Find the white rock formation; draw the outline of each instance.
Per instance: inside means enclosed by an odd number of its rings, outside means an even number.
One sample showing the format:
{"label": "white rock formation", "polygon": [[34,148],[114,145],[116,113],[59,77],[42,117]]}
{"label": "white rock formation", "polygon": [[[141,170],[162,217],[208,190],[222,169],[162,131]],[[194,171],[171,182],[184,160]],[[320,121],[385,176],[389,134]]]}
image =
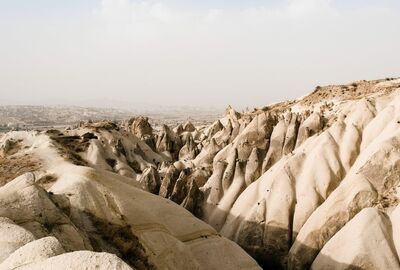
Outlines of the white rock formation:
{"label": "white rock formation", "polygon": [[[282,102],[241,114],[228,107],[223,118],[206,127],[196,127],[189,122],[173,128],[164,125],[156,135],[147,118],[139,117],[120,124],[111,122],[82,123],[79,127],[61,131],[53,130],[42,132],[10,132],[0,138],[0,201],[0,269],[51,269],[59,266],[72,269],[77,266],[124,269],[260,269],[255,260],[265,269],[400,269],[400,209],[398,205],[400,182],[400,79],[383,80],[354,82],[350,85],[318,87],[313,93],[298,100]],[[203,220],[196,219],[188,210]]]}
{"label": "white rock formation", "polygon": [[[18,139],[23,146],[19,153],[37,156],[44,162],[40,171],[23,175],[0,188],[0,198],[1,236],[1,267],[8,270],[18,266],[22,269],[74,269],[78,266],[89,269],[130,269],[131,267],[138,269],[260,269],[256,262],[235,243],[218,235],[214,229],[196,218],[183,208],[168,200],[141,190],[143,186],[153,189],[160,184],[154,175],[159,173],[151,166],[156,166],[149,157],[164,159],[161,155],[155,153],[129,134],[124,138],[115,131],[99,129],[89,142],[78,135],[64,135],[55,139],[45,133],[25,132],[10,133],[5,137],[12,136]],[[129,164],[125,156],[132,151],[132,143],[119,147],[117,139],[122,141],[130,137],[143,151],[138,155],[149,164],[140,177],[128,177],[121,175],[115,166],[106,166],[108,158],[114,158],[117,164]],[[103,149],[97,151],[89,148],[96,140]],[[88,144],[86,150],[79,152],[73,149],[83,147]],[[88,130],[81,129],[72,132],[87,134]],[[97,162],[90,158],[96,152]],[[61,254],[64,250],[70,253]],[[91,251],[109,252],[97,253]],[[51,242],[56,239],[57,243]]]}
{"label": "white rock formation", "polygon": [[15,251],[7,257],[7,259],[0,264],[0,269],[4,270],[9,269],[14,269],[21,266],[38,262],[49,258],[55,256],[65,253],[65,250],[57,239],[51,235],[50,237],[45,237],[28,243]]}

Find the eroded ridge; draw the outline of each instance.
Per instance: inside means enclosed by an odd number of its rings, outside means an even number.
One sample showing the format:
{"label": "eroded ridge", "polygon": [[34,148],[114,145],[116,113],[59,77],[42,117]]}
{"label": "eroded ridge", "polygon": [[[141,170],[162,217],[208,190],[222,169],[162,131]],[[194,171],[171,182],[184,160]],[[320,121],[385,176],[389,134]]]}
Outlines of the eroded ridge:
{"label": "eroded ridge", "polygon": [[[173,127],[167,126],[153,127],[145,116],[121,122],[83,122],[78,126],[60,130],[9,132],[1,137],[0,215],[2,222],[14,230],[17,238],[8,240],[0,257],[2,269],[12,269],[26,265],[40,269],[73,258],[84,263],[108,261],[113,267],[147,269],[259,269],[258,264],[266,269],[348,269],[400,269],[398,252],[400,243],[398,205],[400,146],[400,79],[388,79],[372,81],[358,81],[347,85],[318,87],[309,95],[297,100],[278,103],[240,114],[229,106],[222,118],[207,126],[196,126],[189,122]],[[26,256],[36,244],[43,251]]]}

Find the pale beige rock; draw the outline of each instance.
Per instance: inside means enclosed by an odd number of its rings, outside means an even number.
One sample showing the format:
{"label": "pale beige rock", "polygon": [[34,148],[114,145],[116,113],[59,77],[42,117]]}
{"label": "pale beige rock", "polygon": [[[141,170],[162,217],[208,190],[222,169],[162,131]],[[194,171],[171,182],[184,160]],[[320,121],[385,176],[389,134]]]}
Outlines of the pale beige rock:
{"label": "pale beige rock", "polygon": [[151,126],[148,121],[149,119],[146,117],[136,117],[138,118],[133,118],[129,120],[128,125],[129,123],[129,127],[128,127],[132,133],[133,134],[138,137],[141,138],[147,135],[152,135],[153,131],[153,130]]}
{"label": "pale beige rock", "polygon": [[183,130],[187,132],[192,132],[196,130],[195,126],[189,121],[187,121],[183,126]]}
{"label": "pale beige rock", "polygon": [[222,124],[218,119],[216,122],[215,122],[205,130],[206,135],[208,138],[212,138],[217,132],[221,131],[224,127]]}
{"label": "pale beige rock", "polygon": [[32,233],[21,227],[17,225],[10,219],[4,217],[0,217],[0,262],[2,262],[16,250],[22,246],[34,240],[35,238]]}
{"label": "pale beige rock", "polygon": [[222,148],[221,146],[217,144],[216,140],[213,137],[210,141],[201,151],[196,157],[193,161],[193,164],[198,167],[201,166],[205,167],[210,166],[212,166],[213,162],[213,160],[216,155]]}
{"label": "pale beige rock", "polygon": [[[142,244],[149,264],[157,267],[168,267],[176,269],[188,269],[177,267],[176,260],[182,256],[182,250],[173,245],[184,245],[190,248],[190,241],[206,236],[216,235],[215,231],[209,226],[195,219],[189,212],[169,201],[140,190],[122,181],[119,176],[111,173],[106,175],[87,168],[69,168],[51,189],[56,194],[70,194],[71,212],[71,219],[83,230],[90,234],[95,222],[102,222],[106,229],[109,223],[122,228],[129,224],[132,234],[132,240]],[[194,263],[204,265],[205,261],[196,260],[193,253],[184,254]],[[243,253],[247,265],[257,266],[252,259]],[[221,266],[221,261],[206,262],[217,268]],[[205,249],[208,242],[206,237],[201,243]],[[171,239],[166,242],[160,241],[160,237]],[[168,258],[163,257],[166,253],[170,254]],[[89,221],[85,213],[90,213]]]}
{"label": "pale beige rock", "polygon": [[55,236],[63,246],[67,250],[91,249],[91,246],[87,238],[70,220],[64,213],[50,198],[47,192],[35,184],[33,174],[26,174],[10,182],[6,185],[0,188],[0,216],[7,217],[31,230],[32,234],[42,237],[49,234]]}
{"label": "pale beige rock", "polygon": [[40,239],[32,241],[21,247],[15,251],[4,261],[0,265],[0,270],[10,270],[25,265],[37,262],[42,261],[48,258],[59,255],[65,252],[64,248],[61,245],[58,240],[54,237],[45,237]]}
{"label": "pale beige rock", "polygon": [[[259,260],[266,263],[275,262],[281,265],[287,265],[292,269],[303,269],[309,267],[317,254],[327,241],[363,208],[373,206],[384,208],[396,206],[398,199],[394,189],[398,182],[396,177],[399,145],[397,141],[399,126],[395,119],[400,116],[398,92],[392,92],[396,99],[391,99],[377,95],[372,98],[363,98],[347,101],[334,108],[336,115],[330,115],[325,111],[327,107],[309,114],[297,111],[301,118],[305,118],[296,134],[297,125],[293,113],[284,115],[275,127],[271,119],[273,129],[270,142],[265,144],[268,150],[264,164],[266,171],[262,176],[239,193],[232,204],[225,204],[230,177],[236,173],[232,165],[236,155],[234,149],[247,141],[253,146],[251,133],[237,135],[233,144],[228,145],[215,156],[213,169],[214,173],[202,189],[206,198],[203,208],[203,220],[214,226],[222,234],[239,243]],[[264,124],[264,128],[258,128],[259,133],[269,125]],[[330,119],[324,119],[324,112],[329,115]],[[246,167],[245,175],[252,173]],[[252,126],[253,121],[242,133]],[[260,150],[264,146],[260,143]],[[261,140],[267,141],[265,137]]]}
{"label": "pale beige rock", "polygon": [[287,125],[286,121],[283,119],[278,122],[278,123],[274,128],[270,138],[270,143],[268,151],[262,165],[262,174],[266,171],[273,165],[282,157],[284,144],[285,142],[285,138],[287,129]]}
{"label": "pale beige rock", "polygon": [[[223,118],[208,126],[195,127],[190,123],[179,125],[173,130],[164,125],[158,135],[152,134],[146,121],[140,120],[133,130],[121,129],[117,123],[104,121],[87,123],[64,132],[13,132],[0,137],[0,145],[6,144],[6,140],[18,142],[19,147],[14,147],[1,158],[6,158],[16,153],[17,157],[32,156],[43,163],[39,171],[23,180],[16,180],[0,189],[0,216],[6,216],[30,231],[37,238],[54,235],[67,250],[94,249],[115,253],[137,269],[251,269],[259,267],[238,246],[218,234],[232,239],[247,251],[266,269],[293,269],[324,268],[341,269],[352,266],[369,269],[384,268],[398,268],[399,231],[400,137],[400,80],[359,81],[348,85],[319,87],[311,94],[300,99],[273,104],[250,112],[238,113],[229,106]],[[181,205],[180,206],[140,190],[140,183],[145,190],[156,193]],[[188,209],[209,224],[202,223],[182,208]],[[373,253],[374,242],[380,243],[383,249]],[[54,194],[48,194],[39,185]],[[359,233],[359,227],[368,233]]]}
{"label": "pale beige rock", "polygon": [[307,138],[313,135],[319,131],[322,127],[321,122],[321,118],[320,114],[315,112],[310,115],[305,121],[300,124],[298,135],[296,143],[296,148],[300,146]]}
{"label": "pale beige rock", "polygon": [[178,156],[179,151],[182,146],[182,144],[181,140],[177,134],[166,125],[163,125],[159,135],[158,134],[158,139],[156,144],[156,148],[160,153],[166,152],[170,153],[170,154],[175,160]]}
{"label": "pale beige rock", "polygon": [[184,146],[179,150],[179,159],[182,160],[193,160],[198,154],[198,150],[193,138],[192,135],[189,135]]}
{"label": "pale beige rock", "polygon": [[311,269],[315,270],[322,269],[363,269],[367,270],[382,269],[400,269],[400,264],[398,256],[395,249],[392,237],[392,225],[389,218],[385,213],[373,208],[365,208],[358,214],[329,240],[322,249],[312,264]]}
{"label": "pale beige rock", "polygon": [[158,171],[153,167],[148,167],[148,168],[144,170],[144,171],[140,177],[139,182],[144,190],[146,190],[154,194],[158,194],[160,189],[161,183],[160,177]]}
{"label": "pale beige rock", "polygon": [[120,270],[132,270],[132,268],[115,255],[106,253],[100,253],[88,251],[77,251],[75,252],[67,253],[52,257],[42,261],[26,265],[17,268],[15,269],[22,270],[54,270],[52,269],[69,270],[81,269],[92,270],[107,270],[111,269]]}

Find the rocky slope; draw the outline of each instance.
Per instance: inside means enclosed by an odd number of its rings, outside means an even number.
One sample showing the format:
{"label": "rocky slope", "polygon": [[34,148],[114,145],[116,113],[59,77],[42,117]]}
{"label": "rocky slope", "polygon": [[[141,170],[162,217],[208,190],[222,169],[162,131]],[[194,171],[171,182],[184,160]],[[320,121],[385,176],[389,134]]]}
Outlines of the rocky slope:
{"label": "rocky slope", "polygon": [[239,247],[243,247],[264,269],[399,269],[400,232],[397,228],[400,221],[397,192],[400,184],[400,79],[360,81],[347,85],[318,87],[309,95],[298,100],[282,102],[241,114],[229,107],[223,118],[206,127],[196,127],[189,122],[174,127],[164,126],[156,132],[144,116],[121,122],[85,122],[74,128],[36,132],[10,132],[0,137],[0,227],[10,239],[1,240],[0,269],[30,268],[43,269],[68,262],[108,268],[167,269],[259,269],[257,263]]}
{"label": "rocky slope", "polygon": [[[0,227],[2,237],[7,238],[0,242],[0,269],[66,269],[75,269],[76,265],[83,265],[89,269],[175,269],[259,269],[258,264],[236,244],[229,240],[220,236],[212,227],[197,219],[186,210],[170,201],[142,190],[159,187],[159,177],[154,164],[163,161],[164,156],[154,152],[144,143],[132,135],[119,132],[117,127],[109,123],[99,123],[62,133],[52,130],[43,133],[33,132],[10,132],[2,138],[2,159],[11,165],[25,162],[23,157],[38,166],[36,172],[27,172],[9,182],[15,175],[3,174],[3,183],[8,182],[0,188],[0,216],[4,225]],[[19,174],[31,169],[20,164],[22,170],[15,173]]]}

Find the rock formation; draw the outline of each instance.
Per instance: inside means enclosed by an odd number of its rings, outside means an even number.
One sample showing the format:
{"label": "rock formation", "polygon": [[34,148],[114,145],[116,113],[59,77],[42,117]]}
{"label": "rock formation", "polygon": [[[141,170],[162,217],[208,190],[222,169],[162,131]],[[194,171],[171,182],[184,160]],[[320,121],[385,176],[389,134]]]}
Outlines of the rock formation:
{"label": "rock formation", "polygon": [[[59,267],[69,269],[82,265],[91,268],[98,264],[103,269],[196,269],[259,269],[255,261],[234,243],[218,235],[213,228],[197,219],[182,207],[143,190],[156,191],[159,183],[158,172],[152,167],[146,168],[139,179],[123,176],[113,169],[123,160],[115,153],[116,160],[113,167],[106,162],[97,162],[105,167],[97,165],[93,167],[72,164],[68,157],[63,151],[73,151],[68,149],[59,150],[60,146],[46,134],[29,132],[20,132],[6,135],[20,138],[25,151],[43,158],[44,168],[34,173],[28,173],[10,181],[0,189],[0,230],[3,238],[0,259],[0,269],[13,269],[20,264],[27,269],[49,269]],[[215,252],[209,253],[209,246],[215,247]],[[106,155],[107,149],[103,150],[102,154]]]}
{"label": "rock formation", "polygon": [[400,183],[400,78],[371,81],[359,81],[346,85],[318,87],[309,95],[297,100],[277,103],[249,112],[239,113],[229,106],[223,117],[209,126],[195,126],[189,122],[174,127],[164,126],[153,129],[146,117],[137,117],[125,122],[84,122],[74,128],[59,130],[10,132],[0,136],[0,269],[50,269],[57,267],[98,266],[103,269],[260,269],[259,265],[266,269],[399,269],[400,229],[399,187]]}

